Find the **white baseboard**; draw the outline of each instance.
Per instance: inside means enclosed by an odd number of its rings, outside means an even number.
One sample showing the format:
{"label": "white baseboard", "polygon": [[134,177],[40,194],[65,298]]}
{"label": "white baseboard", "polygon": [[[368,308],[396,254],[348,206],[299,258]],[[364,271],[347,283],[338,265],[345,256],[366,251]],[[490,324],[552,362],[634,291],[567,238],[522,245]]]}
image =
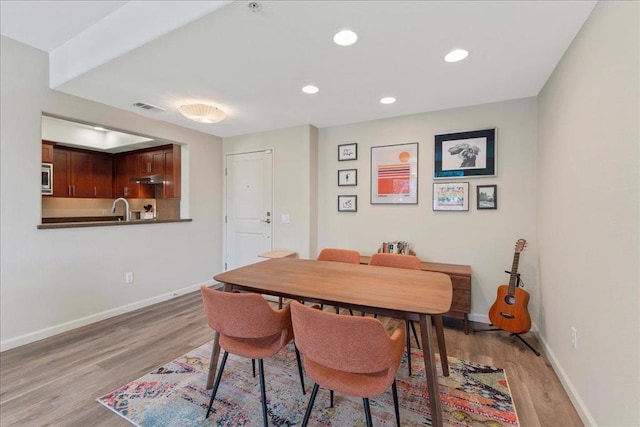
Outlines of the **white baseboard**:
{"label": "white baseboard", "polygon": [[8,350],[37,341],[65,332],[122,314],[126,313],[177,297],[192,292],[199,290],[201,285],[220,285],[212,279],[206,282],[193,285],[129,304],[74,320],[56,325],[6,340],[0,342],[0,353]]}
{"label": "white baseboard", "polygon": [[538,333],[537,326],[535,334],[542,346],[545,353],[561,383],[583,423],[587,426],[591,426],[595,427],[598,425],[570,380],[565,371],[552,350],[542,335]]}

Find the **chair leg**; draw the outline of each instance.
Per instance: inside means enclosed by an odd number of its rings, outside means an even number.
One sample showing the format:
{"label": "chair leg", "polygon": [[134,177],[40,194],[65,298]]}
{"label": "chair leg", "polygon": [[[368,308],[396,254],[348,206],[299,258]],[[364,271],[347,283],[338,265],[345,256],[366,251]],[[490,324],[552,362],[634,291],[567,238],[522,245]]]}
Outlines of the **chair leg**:
{"label": "chair leg", "polygon": [[255,359],[252,359],[252,370],[253,376],[255,379],[256,374],[256,370]]}
{"label": "chair leg", "polygon": [[278,308],[281,309],[282,309],[283,305],[283,297],[279,297],[278,300]]}
{"label": "chair leg", "polygon": [[264,374],[264,370],[263,359],[258,360],[259,367],[260,383],[261,393],[262,407],[264,427],[268,427],[268,420],[266,400],[265,381]]}
{"label": "chair leg", "polygon": [[406,340],[406,348],[408,364],[408,374],[410,378],[412,374],[411,361],[411,350],[410,345],[411,347],[410,340],[411,340],[409,332],[409,323],[405,321],[406,334],[405,332]]}
{"label": "chair leg", "polygon": [[211,411],[212,407],[219,385],[224,368],[228,357],[228,352],[225,350],[218,372],[212,392],[206,416],[205,418],[208,418]]}
{"label": "chair leg", "polygon": [[370,409],[369,400],[368,398],[363,398],[364,408],[365,409],[366,425],[367,427],[371,427],[373,426],[372,422]]}
{"label": "chair leg", "polygon": [[410,320],[410,323],[412,330],[417,346],[418,349],[421,349],[420,344],[416,330],[414,321]]}
{"label": "chair leg", "polygon": [[330,390],[330,407],[333,408],[334,406],[334,391],[332,390]]}
{"label": "chair leg", "polygon": [[319,387],[320,386],[316,383],[313,388],[311,396],[305,414],[302,424],[302,427],[306,427],[308,423],[310,415]]}
{"label": "chair leg", "polygon": [[394,405],[395,416],[396,416],[397,427],[400,427],[400,419],[399,410],[398,397],[396,381],[394,378],[394,381],[392,385],[392,389]]}
{"label": "chair leg", "polygon": [[302,390],[303,395],[305,395],[306,394],[304,380],[302,366],[300,353],[297,347],[294,342],[294,347],[296,355],[297,363],[300,379]]}

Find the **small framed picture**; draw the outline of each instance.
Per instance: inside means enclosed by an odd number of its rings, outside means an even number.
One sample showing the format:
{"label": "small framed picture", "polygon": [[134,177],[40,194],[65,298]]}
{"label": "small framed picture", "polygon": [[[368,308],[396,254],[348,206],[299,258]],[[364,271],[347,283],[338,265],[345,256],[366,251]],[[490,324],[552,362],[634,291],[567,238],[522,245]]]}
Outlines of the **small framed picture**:
{"label": "small framed picture", "polygon": [[497,209],[498,198],[497,197],[497,185],[479,185],[476,187],[477,191],[477,209]]}
{"label": "small framed picture", "polygon": [[348,144],[338,145],[338,161],[342,161],[357,160],[357,143],[352,143]]}
{"label": "small framed picture", "polygon": [[338,212],[357,212],[357,195],[338,195]]}
{"label": "small framed picture", "polygon": [[449,183],[433,183],[433,211],[469,211],[469,182],[451,182]]}
{"label": "small framed picture", "polygon": [[338,186],[357,186],[357,169],[346,169],[344,170],[338,170]]}

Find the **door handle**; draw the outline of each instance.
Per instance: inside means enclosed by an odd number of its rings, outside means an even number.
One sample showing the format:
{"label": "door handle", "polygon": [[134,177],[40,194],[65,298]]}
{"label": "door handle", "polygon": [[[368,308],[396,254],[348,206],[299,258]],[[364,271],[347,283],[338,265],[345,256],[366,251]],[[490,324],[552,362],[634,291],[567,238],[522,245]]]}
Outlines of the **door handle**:
{"label": "door handle", "polygon": [[267,220],[261,220],[261,222],[269,224],[271,223],[271,219],[269,218],[265,219]]}

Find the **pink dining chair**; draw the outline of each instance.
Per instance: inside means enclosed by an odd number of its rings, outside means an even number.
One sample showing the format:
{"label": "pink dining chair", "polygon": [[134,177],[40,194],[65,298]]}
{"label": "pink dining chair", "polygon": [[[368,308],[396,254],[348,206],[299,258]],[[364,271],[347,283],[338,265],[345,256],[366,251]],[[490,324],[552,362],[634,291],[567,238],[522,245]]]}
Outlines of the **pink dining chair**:
{"label": "pink dining chair", "polygon": [[[201,291],[205,312],[209,326],[219,333],[219,345],[225,351],[215,380],[206,416],[207,419],[211,411],[229,353],[254,360],[258,358],[260,379],[261,399],[264,425],[268,426],[263,359],[274,355],[294,339],[289,305],[280,310],[274,310],[261,295],[252,293],[234,293],[215,290],[203,285]],[[299,351],[295,348],[299,374],[303,392],[305,394],[304,382]]]}
{"label": "pink dining chair", "polygon": [[363,402],[367,426],[372,426],[369,399],[381,394],[391,386],[397,426],[400,422],[397,389],[395,379],[403,353],[405,329],[400,326],[389,336],[380,321],[372,317],[342,316],[305,306],[296,301],[290,303],[293,326],[296,342],[301,353],[307,375],[315,382],[302,424],[303,427],[307,425],[319,387],[322,386],[332,391],[362,398]]}
{"label": "pink dining chair", "polygon": [[[421,262],[419,258],[412,255],[408,255],[384,253],[375,253],[370,258],[369,265],[409,269],[417,270],[421,270]],[[419,350],[420,348],[420,344],[415,327],[414,321],[405,318],[406,330],[406,347],[408,362],[408,372],[410,377],[412,373],[411,362],[410,337],[409,328],[411,328]],[[444,336],[441,322],[436,322],[437,333],[442,337]],[[444,339],[440,339],[439,343],[445,342]]]}
{"label": "pink dining chair", "polygon": [[[345,249],[331,248],[323,248],[316,259],[322,261],[338,262],[354,264],[360,264],[360,255],[358,251]],[[339,307],[335,306],[336,315],[339,313]],[[319,309],[323,309],[323,305],[321,305]],[[350,314],[353,315],[351,308],[350,310]]]}

